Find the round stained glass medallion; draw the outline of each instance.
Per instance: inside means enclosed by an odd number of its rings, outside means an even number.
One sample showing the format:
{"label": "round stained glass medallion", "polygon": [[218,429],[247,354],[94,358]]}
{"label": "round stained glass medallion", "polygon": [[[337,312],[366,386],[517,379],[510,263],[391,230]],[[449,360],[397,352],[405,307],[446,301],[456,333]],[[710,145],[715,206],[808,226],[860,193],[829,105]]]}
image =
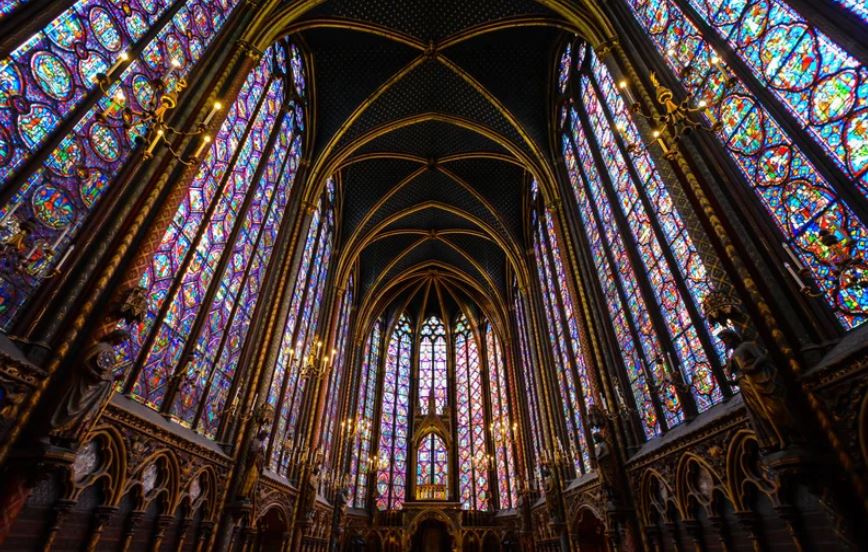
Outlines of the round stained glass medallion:
{"label": "round stained glass medallion", "polygon": [[67,136],[56,149],[52,153],[46,163],[49,169],[57,175],[65,177],[70,177],[75,175],[76,171],[82,160],[84,154],[81,146],[78,141]]}
{"label": "round stained glass medallion", "polygon": [[73,82],[71,73],[62,60],[52,53],[45,51],[37,51],[31,58],[30,64],[32,73],[39,87],[49,96],[57,100],[65,100],[69,98],[73,89]]}
{"label": "round stained glass medallion", "polygon": [[206,36],[210,33],[211,25],[209,17],[205,10],[200,4],[195,4],[192,9],[194,22],[201,35]]}
{"label": "round stained glass medallion", "polygon": [[136,41],[142,38],[146,33],[148,29],[148,24],[146,19],[139,11],[132,11],[125,19],[125,25],[129,33],[132,37]]}
{"label": "round stained glass medallion", "polygon": [[12,107],[13,103],[13,98],[21,95],[23,87],[23,83],[20,71],[16,65],[8,60],[0,61],[0,107],[7,108]]}
{"label": "round stained glass medallion", "polygon": [[68,10],[55,20],[44,30],[49,39],[63,49],[71,51],[75,49],[75,45],[84,41],[86,37],[84,26],[78,16],[72,10]]}
{"label": "round stained glass medallion", "polygon": [[805,89],[814,83],[819,69],[819,58],[815,38],[804,25],[780,25],[772,28],[763,38],[760,55],[763,73],[771,86],[786,90],[799,91]]}
{"label": "round stained glass medallion", "polygon": [[50,184],[43,184],[35,190],[31,199],[31,204],[34,214],[40,222],[49,227],[55,229],[60,229],[72,222],[75,212],[74,206],[69,196],[62,190]]}
{"label": "round stained glass medallion", "polygon": [[147,12],[151,14],[155,14],[159,6],[157,0],[138,0],[138,4]]}
{"label": "round stained glass medallion", "polygon": [[88,174],[83,178],[79,188],[80,197],[85,206],[89,208],[93,206],[108,186],[109,182],[109,178],[100,171],[95,169],[84,169]]}
{"label": "round stained glass medallion", "polygon": [[40,144],[49,132],[55,127],[58,122],[58,117],[51,109],[42,104],[32,104],[28,113],[19,116],[17,124],[20,136],[22,140],[29,149],[33,149]]}
{"label": "round stained glass medallion", "polygon": [[811,117],[813,124],[823,124],[846,116],[853,108],[856,100],[858,77],[854,70],[846,70],[823,79],[811,91]]}
{"label": "round stained glass medallion", "polygon": [[100,158],[107,162],[114,162],[120,157],[120,145],[116,135],[112,129],[101,123],[98,122],[91,125],[89,132],[90,143],[94,150]]}
{"label": "round stained glass medallion", "polygon": [[154,88],[147,76],[140,73],[134,76],[131,84],[134,96],[137,102],[142,109],[150,109],[153,105],[155,95]]}
{"label": "round stained glass medallion", "polygon": [[96,81],[96,76],[100,73],[105,73],[109,70],[109,65],[104,57],[96,51],[91,50],[87,50],[87,55],[78,61],[77,67],[79,76],[83,82],[87,82],[91,83]]}
{"label": "round stained glass medallion", "polygon": [[186,54],[183,43],[181,41],[175,34],[170,33],[166,35],[164,43],[166,52],[168,56],[169,62],[175,61],[183,66],[186,62]]}
{"label": "round stained glass medallion", "polygon": [[120,50],[123,44],[123,39],[115,23],[114,19],[109,12],[100,6],[96,6],[91,9],[88,15],[91,27],[98,42],[105,48],[110,51],[115,52]]}
{"label": "round stained glass medallion", "polygon": [[868,110],[863,110],[859,114],[848,121],[844,135],[848,153],[847,159],[851,170],[857,177],[864,178],[868,167]]}

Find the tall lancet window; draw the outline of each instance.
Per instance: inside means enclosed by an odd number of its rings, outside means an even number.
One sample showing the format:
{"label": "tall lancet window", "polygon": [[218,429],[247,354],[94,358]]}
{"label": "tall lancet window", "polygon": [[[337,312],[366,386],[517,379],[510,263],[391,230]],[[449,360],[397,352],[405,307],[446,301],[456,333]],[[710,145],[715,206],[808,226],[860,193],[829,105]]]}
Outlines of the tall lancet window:
{"label": "tall lancet window", "polygon": [[443,438],[435,432],[431,432],[421,437],[417,451],[417,486],[421,491],[417,497],[422,499],[441,500],[446,498],[447,494],[449,453]]}
{"label": "tall lancet window", "polygon": [[354,441],[350,472],[352,483],[351,490],[353,507],[362,509],[366,507],[368,483],[368,475],[372,470],[375,464],[372,452],[372,445],[378,376],[382,357],[383,337],[385,323],[382,317],[376,320],[366,342],[364,352],[359,379],[359,383],[355,388],[359,394],[356,405],[356,419],[360,421],[362,429],[357,433]]}
{"label": "tall lancet window", "polygon": [[421,327],[419,334],[420,343],[419,348],[418,389],[419,410],[424,413],[429,408],[429,400],[433,400],[435,414],[443,414],[447,411],[448,397],[447,359],[446,334],[443,323],[436,316],[430,316]]}
{"label": "tall lancet window", "polygon": [[500,342],[490,322],[485,324],[485,335],[491,407],[491,435],[493,444],[498,487],[499,509],[511,509],[515,507],[517,497],[515,464],[513,444],[516,438],[517,425],[511,421],[515,418],[510,415],[511,408],[508,399],[516,394],[510,394],[506,376],[506,369],[504,357]]}
{"label": "tall lancet window", "polygon": [[[757,2],[715,2],[692,0],[627,0],[629,8],[671,72],[669,76],[679,81],[684,90],[709,106],[706,112],[708,123],[720,122],[718,137],[743,176],[745,183],[768,214],[782,243],[781,254],[793,272],[803,269],[845,330],[857,327],[868,319],[868,288],[862,284],[868,276],[864,259],[868,250],[868,222],[864,215],[868,206],[868,75],[865,65],[806,20],[797,10],[780,0]],[[864,23],[868,9],[863,0],[837,0]]]}
{"label": "tall lancet window", "polygon": [[[700,313],[700,303],[710,290],[708,274],[684,220],[647,149],[628,145],[641,143],[627,105],[618,92],[609,71],[585,44],[576,49],[576,57],[567,63],[574,92],[562,109],[565,130],[562,143],[567,170],[599,280],[608,304],[634,398],[649,437],[684,420],[685,400],[700,413],[723,399],[720,364],[723,352],[720,343],[710,337]],[[689,393],[678,394],[675,384],[680,378],[688,385]]]}
{"label": "tall lancet window", "polygon": [[541,205],[541,198],[536,183],[532,184],[532,195],[535,205],[532,215],[536,264],[542,292],[549,338],[552,347],[566,428],[570,439],[569,443],[558,443],[559,447],[573,459],[578,474],[590,471],[587,430],[584,423],[588,407],[593,404],[587,368],[582,353],[576,317],[580,315],[574,308],[568,281],[570,277],[564,268],[557,235],[554,227],[553,212]]}
{"label": "tall lancet window", "polygon": [[[354,297],[354,279],[352,274],[348,281],[347,287],[341,299],[338,323],[334,330],[332,365],[329,387],[327,397],[328,399],[326,413],[323,421],[325,425],[322,439],[325,458],[329,461],[331,467],[337,467],[332,463],[340,459],[331,456],[333,449],[335,454],[339,454],[341,447],[331,443],[341,422],[346,426],[347,420],[339,420],[340,403],[346,398],[342,395],[342,383],[349,373],[349,364],[352,356],[348,341]],[[355,432],[362,427],[347,426],[346,431]],[[355,425],[355,419],[351,420]]]}
{"label": "tall lancet window", "polygon": [[[521,379],[524,391],[527,398],[527,417],[529,424],[526,430],[529,449],[534,458],[539,458],[543,449],[541,431],[542,423],[540,417],[543,411],[541,402],[538,397],[538,391],[534,360],[532,354],[532,337],[530,320],[526,315],[525,298],[514,281],[513,288],[513,301],[515,317],[515,326],[517,335],[520,358],[520,369],[516,370],[516,377]],[[536,462],[533,477],[539,487],[542,483]]]}
{"label": "tall lancet window", "polygon": [[[285,43],[273,45],[248,77],[221,128],[139,282],[149,292],[147,318],[136,327],[131,340],[118,351],[122,368],[134,364],[124,390],[133,397],[210,437],[216,435],[222,414],[234,401],[236,372],[286,206],[301,152],[300,105],[296,105],[287,82],[286,70],[291,53]],[[234,158],[226,143],[238,144],[240,153]]]}
{"label": "tall lancet window", "polygon": [[302,375],[303,367],[321,361],[323,355],[328,355],[317,336],[321,307],[334,239],[335,207],[335,190],[333,181],[329,180],[309,224],[300,262],[293,287],[276,364],[273,371],[267,400],[275,409],[276,414],[269,447],[270,469],[282,474],[287,469],[292,451],[296,443],[295,429],[300,411],[301,402],[308,379]]}
{"label": "tall lancet window", "polygon": [[389,341],[386,357],[382,393],[377,469],[377,487],[376,505],[379,510],[391,510],[400,508],[404,503],[406,489],[410,383],[413,342],[413,331],[408,317],[402,314],[396,324]]}
{"label": "tall lancet window", "polygon": [[[56,18],[0,60],[0,191],[7,201],[0,210],[0,237],[13,238],[24,225],[33,227],[16,247],[6,247],[0,257],[0,327],[8,329],[47,275],[64,263],[100,200],[118,185],[117,178],[138,145],[133,141],[145,131],[134,114],[130,125],[123,124],[123,108],[130,107],[136,112],[151,108],[159,92],[155,83],[162,80],[170,92],[197,65],[238,2],[234,0],[191,0],[113,3],[107,0],[80,0],[76,2],[47,2],[44,9],[58,9]],[[24,1],[2,2],[0,17],[8,17]],[[97,74],[108,75],[107,93],[103,93],[97,85]]]}
{"label": "tall lancet window", "polygon": [[454,349],[455,353],[458,467],[459,471],[459,491],[462,508],[472,510],[488,510],[491,505],[489,501],[489,468],[491,459],[486,449],[485,430],[484,398],[479,347],[476,335],[465,315],[461,314],[456,320],[453,331]]}

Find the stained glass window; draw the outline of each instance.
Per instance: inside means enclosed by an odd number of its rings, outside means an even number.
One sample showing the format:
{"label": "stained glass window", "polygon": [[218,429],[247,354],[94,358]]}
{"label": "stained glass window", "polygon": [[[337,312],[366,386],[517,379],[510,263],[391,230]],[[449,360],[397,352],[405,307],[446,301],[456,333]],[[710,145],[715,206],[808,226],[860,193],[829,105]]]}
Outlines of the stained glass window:
{"label": "stained glass window", "polygon": [[[136,147],[133,139],[142,133],[141,125],[123,126],[118,91],[123,91],[124,103],[138,109],[151,106],[157,92],[153,83],[163,78],[169,91],[195,67],[237,3],[233,0],[191,0],[171,2],[164,0],[137,4],[109,2],[104,0],[79,0],[0,61],[0,188],[12,196],[0,213],[7,230],[31,219],[34,227],[20,247],[6,250],[0,260],[0,326],[8,328],[46,274],[66,259],[77,234],[87,220],[93,208],[111,186]],[[96,84],[96,74],[112,72],[112,81],[104,97]],[[131,57],[126,66],[110,72],[124,51]],[[72,118],[78,118],[70,131],[62,137],[56,134]],[[162,21],[163,25],[152,35],[149,31]],[[94,106],[85,110],[89,100],[97,100]]]}
{"label": "stained glass window", "polygon": [[486,449],[484,403],[478,339],[470,326],[467,317],[463,314],[456,320],[453,333],[454,339],[456,382],[457,437],[460,500],[464,509],[479,510],[488,510],[490,506],[489,497],[489,470],[491,459]]}
{"label": "stained glass window", "polygon": [[351,465],[350,472],[353,483],[351,490],[352,494],[352,505],[356,508],[362,508],[366,507],[368,480],[368,475],[374,465],[374,459],[371,454],[376,400],[377,380],[381,358],[381,350],[385,322],[380,317],[374,324],[365,346],[364,355],[361,368],[359,384],[356,388],[360,394],[358,398],[356,410],[356,418],[363,420],[362,429],[356,436],[353,446],[354,452],[351,458]]}
{"label": "stained glass window", "polygon": [[435,413],[442,414],[446,413],[448,395],[446,333],[442,322],[436,317],[432,316],[426,320],[420,330],[420,341],[418,383],[418,396],[419,408],[422,413],[427,412],[429,401],[429,395],[433,400]]}
{"label": "stained glass window", "polygon": [[[448,451],[443,439],[437,433],[432,432],[421,437],[417,451],[417,485],[441,486],[440,493],[445,494],[448,483]],[[437,494],[433,493],[425,498],[433,499],[440,498]]]}
{"label": "stained glass window", "polygon": [[352,276],[348,280],[347,288],[341,300],[341,306],[337,325],[335,329],[336,335],[333,341],[332,366],[329,385],[327,406],[324,420],[325,426],[322,438],[325,458],[331,462],[339,459],[332,459],[330,455],[332,448],[332,440],[340,421],[338,409],[341,401],[341,385],[344,375],[349,370],[348,363],[352,361],[347,341],[350,323],[350,315],[353,304],[354,280]]}
{"label": "stained glass window", "polygon": [[586,366],[581,351],[575,311],[563,266],[556,233],[553,224],[553,214],[547,209],[538,209],[533,212],[535,231],[534,249],[537,260],[536,264],[542,291],[549,339],[553,350],[564,418],[570,442],[566,444],[570,451],[578,474],[588,471],[590,467],[585,424],[586,408],[593,404]]}
{"label": "stained glass window", "polygon": [[384,377],[381,395],[381,411],[379,431],[376,507],[380,510],[391,510],[401,508],[405,498],[407,470],[407,455],[409,423],[409,404],[413,333],[409,318],[402,314],[397,322],[390,338],[386,354]]}
{"label": "stained glass window", "polygon": [[[278,69],[285,63],[285,43],[272,46],[248,77],[178,209],[141,278],[140,285],[147,290],[148,308],[145,320],[134,328],[133,336],[118,352],[121,368],[132,363],[139,368],[131,374],[125,390],[135,398],[212,438],[216,434],[223,410],[237,399],[230,397],[241,352],[253,316],[300,157],[301,134],[294,123],[295,107]],[[240,153],[232,163],[225,144],[238,144]]]}
{"label": "stained glass window", "polygon": [[517,497],[515,464],[513,444],[516,438],[516,426],[511,422],[508,386],[506,379],[506,366],[500,341],[490,323],[486,323],[485,334],[487,361],[487,369],[489,380],[491,411],[491,424],[490,428],[494,450],[499,502],[499,509],[511,509],[515,507]]}
{"label": "stained glass window", "polygon": [[[868,228],[848,204],[853,201],[863,203],[868,194],[868,98],[865,67],[780,0],[735,3],[662,0],[628,0],[629,7],[663,59],[688,92],[709,105],[708,119],[722,123],[717,135],[776,226],[786,247],[799,259],[794,269],[806,268],[846,330],[864,323],[868,309],[868,290],[860,284],[868,275],[866,267],[850,260],[864,257],[868,244]],[[770,110],[751,87],[758,83],[783,109]],[[816,166],[832,163],[838,174],[828,179]],[[864,3],[839,1],[864,18]],[[804,140],[813,140],[821,151],[800,147]],[[722,59],[737,61],[730,69]]]}
{"label": "stained glass window", "polygon": [[642,418],[646,436],[657,435],[665,424],[668,428],[684,420],[684,405],[673,384],[673,377],[681,377],[689,387],[691,404],[700,412],[721,401],[724,395],[715,373],[724,355],[721,344],[707,336],[707,328],[701,319],[699,305],[710,290],[706,270],[685,223],[647,150],[641,144],[639,131],[607,68],[586,45],[580,47],[586,51],[581,65],[574,67],[575,97],[569,98],[561,113],[567,129],[562,141],[565,162],[598,276],[614,324],[633,397]]}
{"label": "stained glass window", "polygon": [[334,211],[335,191],[333,180],[329,180],[310,222],[303,247],[302,256],[293,286],[289,311],[286,316],[282,339],[272,377],[267,400],[275,409],[276,414],[271,434],[270,465],[273,471],[284,474],[289,465],[289,460],[296,441],[295,430],[302,398],[308,379],[302,375],[303,368],[318,362],[325,353],[322,349],[322,340],[317,338],[322,300],[333,246],[335,215]]}
{"label": "stained glass window", "polygon": [[[521,369],[516,372],[520,375],[527,398],[527,406],[529,426],[526,430],[529,434],[530,448],[534,458],[539,458],[543,449],[540,430],[541,426],[541,404],[538,398],[535,372],[532,354],[530,332],[529,334],[530,322],[526,315],[525,300],[518,288],[517,284],[514,284],[513,292],[514,296],[514,306],[516,330],[518,336],[519,350],[521,357]],[[537,483],[537,487],[541,488],[542,481],[538,468],[534,462],[534,478]]]}
{"label": "stained glass window", "polygon": [[[868,77],[868,68],[814,27],[783,1],[777,0],[730,2],[689,0],[684,11],[694,11],[704,25],[708,25],[749,68],[753,74],[789,111],[814,140],[823,148],[861,189],[864,196],[868,196],[868,90],[859,83]],[[863,1],[861,11],[867,10]]]}

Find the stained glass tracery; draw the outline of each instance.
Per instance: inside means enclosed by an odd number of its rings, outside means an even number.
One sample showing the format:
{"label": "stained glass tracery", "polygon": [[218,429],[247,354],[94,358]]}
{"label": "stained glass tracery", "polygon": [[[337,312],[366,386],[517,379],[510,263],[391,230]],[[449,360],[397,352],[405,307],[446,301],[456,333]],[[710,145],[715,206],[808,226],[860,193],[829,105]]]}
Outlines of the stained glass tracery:
{"label": "stained glass tracery", "polygon": [[589,457],[585,424],[586,408],[593,404],[586,365],[582,354],[571,293],[568,287],[554,226],[553,215],[548,208],[533,212],[533,219],[536,224],[534,246],[538,275],[542,290],[549,340],[552,346],[561,398],[561,405],[570,441],[566,445],[570,450],[578,475],[589,469]]}
{"label": "stained glass tracery", "polygon": [[413,331],[408,317],[402,313],[389,340],[386,356],[381,401],[380,431],[378,449],[378,455],[376,507],[380,510],[391,510],[401,508],[405,498],[407,470],[407,453],[409,429],[409,403],[413,338]]}
{"label": "stained glass tracery", "polygon": [[[121,370],[132,363],[136,368],[125,389],[132,397],[169,414],[178,421],[212,438],[218,430],[222,412],[237,401],[237,393],[230,398],[236,370],[283,216],[301,152],[301,137],[294,120],[295,106],[274,66],[280,64],[285,43],[274,44],[248,77],[188,190],[140,279],[140,285],[147,290],[148,308],[145,319],[133,329],[132,338],[117,352]],[[239,155],[230,161],[227,143],[239,147]]]}
{"label": "stained glass tracery", "polygon": [[[435,487],[441,487],[443,491],[436,491],[445,493],[448,485],[448,450],[442,437],[435,432],[431,432],[421,437],[417,452],[417,485],[425,485]],[[440,498],[434,492],[426,498]]]}
{"label": "stained glass tracery", "polygon": [[[515,326],[518,337],[518,341],[521,364],[521,369],[515,372],[522,378],[524,390],[528,397],[527,410],[528,427],[526,431],[530,442],[530,447],[533,458],[540,458],[543,448],[540,430],[542,424],[539,418],[542,412],[540,401],[537,394],[537,385],[531,346],[530,323],[525,306],[525,299],[515,282],[513,289],[513,300],[515,316]],[[537,488],[542,488],[542,480],[538,468],[538,464],[534,463],[532,478],[536,481]]]}
{"label": "stained glass tracery", "polygon": [[[18,224],[31,218],[35,223],[20,251],[7,250],[0,260],[0,324],[7,329],[38,287],[45,274],[66,260],[76,237],[96,203],[106,194],[135,149],[134,138],[143,131],[138,124],[124,129],[119,105],[113,99],[119,90],[139,109],[153,98],[155,80],[164,78],[170,89],[196,65],[237,3],[231,0],[198,0],[149,2],[147,6],[129,3],[119,4],[102,0],[79,0],[0,62],[0,190],[15,184],[10,201],[0,211],[0,219]],[[117,71],[105,97],[99,98],[94,106],[82,112],[87,99],[97,99],[96,74],[108,72],[124,50],[129,52],[131,60],[123,71]],[[56,134],[71,117],[77,117],[71,131],[62,137]],[[39,152],[46,153],[42,162],[35,164]],[[161,21],[165,21],[163,28],[153,28]]]}
{"label": "stained glass tracery", "polygon": [[490,323],[486,323],[485,336],[487,359],[487,370],[490,390],[491,418],[490,430],[492,443],[494,449],[495,471],[497,478],[499,509],[511,509],[516,507],[517,491],[516,487],[517,483],[513,443],[515,442],[517,426],[512,423],[511,408],[508,399],[510,395],[507,384],[505,360],[499,339]]}
{"label": "stained glass tracery", "polygon": [[586,52],[583,63],[573,68],[577,93],[566,101],[561,113],[567,130],[562,138],[562,151],[585,234],[612,320],[631,390],[648,438],[659,433],[663,426],[671,427],[684,419],[682,400],[672,383],[672,371],[678,369],[690,389],[690,400],[700,412],[721,401],[724,396],[714,372],[724,355],[720,344],[709,338],[699,314],[701,301],[710,291],[704,263],[647,149],[624,144],[642,144],[639,132],[605,65],[584,45]]}
{"label": "stained glass tracery", "polygon": [[434,412],[438,414],[445,414],[448,402],[447,353],[445,328],[439,318],[432,316],[425,321],[420,330],[420,343],[418,381],[418,407],[421,412],[427,412],[429,405],[429,398],[433,400]]}
{"label": "stained glass tracery", "polygon": [[318,361],[317,355],[329,354],[322,350],[322,340],[317,338],[318,334],[322,300],[333,247],[335,218],[335,189],[333,180],[329,179],[325,190],[321,196],[317,209],[312,215],[303,247],[302,256],[293,286],[289,311],[286,316],[281,342],[273,372],[267,399],[276,412],[271,439],[269,464],[273,470],[283,476],[289,466],[290,455],[297,436],[295,432],[300,410],[300,403],[309,379],[302,375],[302,367]]}
{"label": "stained glass tracery", "polygon": [[[868,89],[866,85],[865,68],[779,0],[729,3],[664,0],[628,0],[630,9],[669,68],[689,93],[713,106],[708,113],[722,124],[718,136],[760,203],[767,211],[784,241],[817,283],[824,298],[846,330],[863,324],[868,310],[868,292],[860,283],[868,272],[864,266],[844,260],[860,258],[868,248],[868,228],[848,203],[866,198],[866,146]],[[742,71],[727,66],[708,41],[712,38],[733,54],[761,84],[770,91],[811,140],[818,142],[855,188],[845,192],[817,169],[817,160],[751,89]],[[861,197],[852,197],[855,190]]]}
{"label": "stained glass tracery", "polygon": [[366,506],[368,486],[368,475],[374,466],[374,458],[372,454],[372,446],[377,390],[377,377],[382,357],[382,343],[385,323],[382,317],[376,320],[367,340],[365,347],[361,369],[358,389],[361,394],[357,402],[356,417],[364,422],[362,431],[357,434],[352,455],[350,472],[353,483],[351,490],[353,507],[362,509]]}
{"label": "stained glass tracery", "polygon": [[335,334],[330,378],[328,396],[332,399],[328,402],[324,420],[325,426],[322,439],[325,457],[331,464],[332,460],[330,453],[333,447],[333,440],[340,421],[338,410],[341,399],[342,382],[345,374],[349,370],[348,365],[351,356],[348,341],[348,337],[350,329],[350,319],[354,295],[354,279],[351,275],[342,298]]}
{"label": "stained glass tracery", "polygon": [[453,334],[455,353],[457,429],[457,445],[459,488],[460,499],[463,508],[474,510],[488,510],[490,505],[489,470],[491,459],[485,445],[485,422],[480,354],[476,336],[464,313],[455,322]]}

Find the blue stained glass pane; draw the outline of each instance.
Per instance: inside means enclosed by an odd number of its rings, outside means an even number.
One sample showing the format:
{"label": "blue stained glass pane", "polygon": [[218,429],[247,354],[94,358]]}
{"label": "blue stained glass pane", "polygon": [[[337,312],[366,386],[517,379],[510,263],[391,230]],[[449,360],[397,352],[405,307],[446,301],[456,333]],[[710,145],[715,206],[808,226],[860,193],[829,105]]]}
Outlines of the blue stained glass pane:
{"label": "blue stained glass pane", "polygon": [[483,392],[479,347],[476,336],[471,329],[466,317],[463,313],[456,321],[453,329],[456,379],[457,445],[459,476],[459,498],[465,510],[490,510],[488,473],[491,459],[486,451],[485,440],[485,419],[481,397]]}
{"label": "blue stained glass pane", "polygon": [[[137,146],[132,140],[142,132],[141,125],[134,124],[127,132],[122,125],[120,105],[113,99],[121,89],[128,102],[144,96],[142,82],[164,77],[172,68],[171,59],[163,55],[152,56],[148,65],[148,53],[161,52],[171,44],[183,54],[187,63],[166,78],[170,89],[195,66],[235,6],[236,1],[191,0],[181,3],[153,2],[153,12],[141,12],[133,5],[127,13],[119,4],[102,0],[81,0],[0,62],[0,187],[6,184],[14,173],[48,138],[94,88],[94,74],[105,70],[124,48],[141,39],[136,27],[150,28],[166,11],[205,10],[210,15],[211,25],[181,34],[174,18],[160,30],[139,56],[135,56],[104,97],[80,119],[34,172],[29,174],[4,208],[20,220],[33,219],[36,223],[21,253],[27,253],[23,271],[15,270],[19,255],[8,252],[0,258],[0,270],[7,274],[0,282],[0,325],[7,329],[42,281],[41,276],[64,260],[77,233],[87,220],[92,209],[109,188]],[[66,201],[58,205],[43,201],[45,185],[62,191]],[[59,224],[58,210],[72,214],[67,223]]]}
{"label": "blue stained glass pane", "polygon": [[[628,5],[665,61],[689,92],[713,106],[706,115],[722,124],[718,136],[743,174],[747,184],[770,214],[783,239],[809,271],[844,328],[855,328],[865,321],[868,310],[868,291],[858,284],[865,276],[865,270],[851,264],[840,270],[842,259],[863,257],[868,249],[868,229],[810,162],[800,148],[738,78],[725,69],[696,26],[672,0],[629,0]],[[848,99],[846,87],[830,86],[823,92],[822,86],[845,82],[851,73],[843,70],[835,79],[813,83],[822,90],[815,96],[825,102],[818,110],[826,113],[820,120],[836,120],[809,130],[817,138],[818,128],[833,128],[841,122],[827,115],[834,112],[849,113],[848,150],[855,148],[859,152],[847,162],[849,171],[864,182],[864,167],[859,167],[859,156],[865,153],[865,109],[854,113],[856,102]],[[769,48],[767,59],[781,67],[780,45],[795,44],[795,38],[785,38],[767,46],[750,31],[745,36],[744,48]],[[790,17],[768,2],[751,4],[760,11],[751,11],[745,22],[759,20],[779,24],[766,17]],[[808,43],[816,46],[818,55],[805,56],[811,76],[829,59],[820,49],[820,37],[815,35]],[[734,23],[726,23],[727,14],[723,10],[715,16],[715,24],[731,31]],[[864,102],[864,77],[860,86],[849,91],[862,96],[857,102]],[[836,236],[838,242],[830,246],[824,236]],[[775,92],[780,97],[789,93],[786,86]],[[730,7],[740,11],[746,4],[739,2]],[[833,63],[849,64],[849,55]],[[791,21],[790,28],[806,30]],[[732,40],[738,40],[741,35],[733,33]],[[793,75],[804,75],[805,71],[796,71]],[[835,154],[836,162],[841,163],[840,155]]]}
{"label": "blue stained glass pane", "polygon": [[[239,214],[238,210],[249,190],[253,174],[259,162],[266,138],[277,117],[277,106],[271,102],[264,101],[252,121],[228,119],[221,129],[243,137],[244,141],[235,164],[221,175],[216,187],[220,191],[208,203],[216,202],[209,218],[205,218],[206,212],[188,212],[195,220],[181,218],[188,210],[177,213],[171,225],[202,228],[199,239],[183,243],[183,249],[179,250],[176,231],[167,231],[158,250],[171,251],[181,259],[191,254],[189,265],[183,273],[169,275],[172,279],[180,279],[178,292],[172,297],[164,297],[169,300],[168,315],[164,321],[165,329],[173,335],[166,348],[153,347],[144,358],[142,375],[133,388],[133,396],[148,404],[159,405],[166,390],[167,379],[150,376],[155,373],[169,374],[173,372],[209,285]],[[198,405],[198,394],[209,378],[203,365],[195,357],[185,366],[179,393],[181,400],[174,413],[185,423],[190,423]],[[271,62],[266,58],[247,80],[252,95],[261,95],[262,88],[266,86],[265,96],[280,96],[282,88],[281,81],[275,80],[268,84]],[[210,162],[218,153],[216,145],[212,145],[185,199],[188,203],[195,189],[195,199],[207,180],[216,176]],[[138,356],[141,344],[151,328],[141,325],[136,331],[140,339],[131,339],[127,349],[128,359],[133,362]],[[229,290],[224,282],[219,305],[230,305],[226,295]],[[264,190],[260,187],[252,191],[259,200],[253,202],[263,206]],[[157,315],[165,305],[161,302],[149,304],[149,311]],[[212,325],[222,326],[226,321],[211,320]],[[228,313],[215,312],[215,316],[226,317]],[[245,241],[243,235],[239,247],[243,247]],[[243,270],[238,265],[236,271]],[[268,183],[263,179],[260,184]]]}
{"label": "blue stained glass pane", "polygon": [[375,503],[379,510],[398,510],[404,502],[407,467],[406,463],[409,425],[409,397],[413,334],[409,319],[403,313],[396,324],[389,341],[386,353],[384,377],[381,399],[380,435],[378,448]]}

